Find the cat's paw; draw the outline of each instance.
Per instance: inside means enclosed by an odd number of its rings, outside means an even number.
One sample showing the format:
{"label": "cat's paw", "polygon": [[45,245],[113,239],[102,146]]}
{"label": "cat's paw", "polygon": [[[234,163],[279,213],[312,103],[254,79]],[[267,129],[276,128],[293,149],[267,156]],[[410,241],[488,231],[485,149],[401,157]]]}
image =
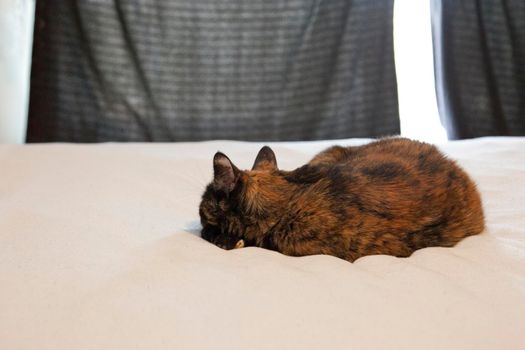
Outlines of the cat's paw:
{"label": "cat's paw", "polygon": [[224,234],[220,234],[214,241],[213,243],[220,248],[228,250],[240,248],[244,247],[244,240],[238,237]]}

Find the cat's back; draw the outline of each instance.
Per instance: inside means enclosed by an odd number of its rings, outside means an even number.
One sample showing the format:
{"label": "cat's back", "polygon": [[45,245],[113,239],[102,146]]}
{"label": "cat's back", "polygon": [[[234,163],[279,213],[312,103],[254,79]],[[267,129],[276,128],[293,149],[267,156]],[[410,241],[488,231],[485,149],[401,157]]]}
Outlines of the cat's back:
{"label": "cat's back", "polygon": [[432,163],[441,163],[447,160],[445,156],[438,150],[436,146],[426,143],[399,137],[392,137],[383,139],[360,146],[355,147],[341,148],[346,150],[345,156],[340,157],[333,163],[346,162],[394,162],[399,162],[408,166],[413,166],[417,163],[422,166]]}
{"label": "cat's back", "polygon": [[402,162],[427,161],[439,162],[443,161],[443,156],[436,147],[430,144],[399,137],[381,139],[361,146],[351,146],[347,147],[339,146],[333,146],[317,154],[307,165],[318,167],[321,169],[335,165],[347,164],[347,165],[364,162],[379,162],[398,161]]}
{"label": "cat's back", "polygon": [[386,138],[361,146],[346,147],[338,146],[333,146],[318,154],[307,164],[313,171],[326,172],[342,170],[347,174],[355,176],[364,175],[370,179],[379,180],[387,178],[393,181],[423,175],[437,176],[444,171],[454,171],[459,169],[455,163],[447,158],[433,145],[404,138]]}
{"label": "cat's back", "polygon": [[444,206],[443,201],[452,199],[456,193],[465,197],[472,196],[479,199],[479,194],[473,181],[461,167],[454,161],[448,158],[433,145],[403,138],[387,138],[362,146],[352,148],[351,155],[334,163],[329,172],[339,172],[346,181],[349,190],[353,192],[360,191],[367,194],[369,198],[382,197],[384,203],[389,197],[394,204],[400,202],[406,204],[410,201],[415,202],[419,205],[426,204]]}
{"label": "cat's back", "polygon": [[[321,153],[312,160],[311,166],[322,170],[333,191],[328,191],[330,199],[346,209],[346,216],[352,233],[358,226],[362,237],[360,243],[363,254],[370,254],[376,252],[385,252],[400,256],[404,256],[421,247],[437,245],[452,246],[462,238],[481,232],[484,227],[484,221],[480,195],[473,180],[453,160],[449,159],[434,146],[429,144],[402,138],[387,138],[363,146],[346,148],[336,146]],[[377,237],[392,237],[384,240],[389,247],[381,247],[382,240]]]}

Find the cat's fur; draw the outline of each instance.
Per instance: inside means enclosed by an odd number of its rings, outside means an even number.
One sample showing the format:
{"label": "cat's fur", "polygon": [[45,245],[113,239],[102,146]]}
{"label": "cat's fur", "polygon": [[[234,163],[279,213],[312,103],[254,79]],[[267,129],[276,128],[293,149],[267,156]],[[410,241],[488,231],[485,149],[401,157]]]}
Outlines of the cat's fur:
{"label": "cat's fur", "polygon": [[268,147],[263,147],[257,157],[251,171],[241,171],[221,152],[216,153],[214,159],[214,178],[204,192],[199,210],[202,226],[202,237],[226,249],[248,246],[255,246],[275,250],[288,255],[297,256],[317,254],[329,254],[351,261],[366,255],[383,254],[406,257],[418,249],[433,246],[451,247],[465,237],[480,233],[484,228],[484,217],[480,197],[475,185],[465,172],[453,161],[448,159],[432,145],[402,138],[387,138],[359,147],[332,147],[318,154],[307,164],[293,171],[278,170],[274,152]]}

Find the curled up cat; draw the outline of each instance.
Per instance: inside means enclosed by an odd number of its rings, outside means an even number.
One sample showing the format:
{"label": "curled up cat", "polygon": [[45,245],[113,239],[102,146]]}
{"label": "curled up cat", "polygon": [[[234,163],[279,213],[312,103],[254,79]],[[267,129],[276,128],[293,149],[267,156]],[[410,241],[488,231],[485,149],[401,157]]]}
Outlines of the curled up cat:
{"label": "curled up cat", "polygon": [[484,218],[480,196],[473,181],[455,162],[447,158],[433,145],[402,138],[386,138],[362,146],[348,147],[334,146],[318,154],[307,164],[292,171],[279,170],[274,153],[267,145],[260,150],[250,171],[239,170],[226,155],[217,152],[213,158],[214,178],[204,192],[199,210],[203,238],[225,249],[253,246],[274,250],[292,256],[327,254],[351,261],[367,255],[384,254],[407,258],[417,249],[435,246],[452,247],[463,238],[483,232]]}

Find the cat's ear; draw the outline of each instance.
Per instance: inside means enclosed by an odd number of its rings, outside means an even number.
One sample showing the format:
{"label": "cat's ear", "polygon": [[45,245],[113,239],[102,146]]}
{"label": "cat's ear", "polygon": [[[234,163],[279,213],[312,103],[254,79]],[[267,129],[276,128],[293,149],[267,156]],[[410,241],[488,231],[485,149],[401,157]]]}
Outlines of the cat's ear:
{"label": "cat's ear", "polygon": [[257,156],[253,165],[252,170],[265,170],[269,171],[273,170],[277,170],[277,163],[275,155],[271,148],[267,146],[262,147]]}
{"label": "cat's ear", "polygon": [[216,190],[222,191],[226,193],[230,193],[234,189],[236,184],[239,179],[240,174],[240,170],[233,164],[227,156],[220,152],[217,152],[214,157],[213,162],[214,172],[214,176],[213,185]]}

